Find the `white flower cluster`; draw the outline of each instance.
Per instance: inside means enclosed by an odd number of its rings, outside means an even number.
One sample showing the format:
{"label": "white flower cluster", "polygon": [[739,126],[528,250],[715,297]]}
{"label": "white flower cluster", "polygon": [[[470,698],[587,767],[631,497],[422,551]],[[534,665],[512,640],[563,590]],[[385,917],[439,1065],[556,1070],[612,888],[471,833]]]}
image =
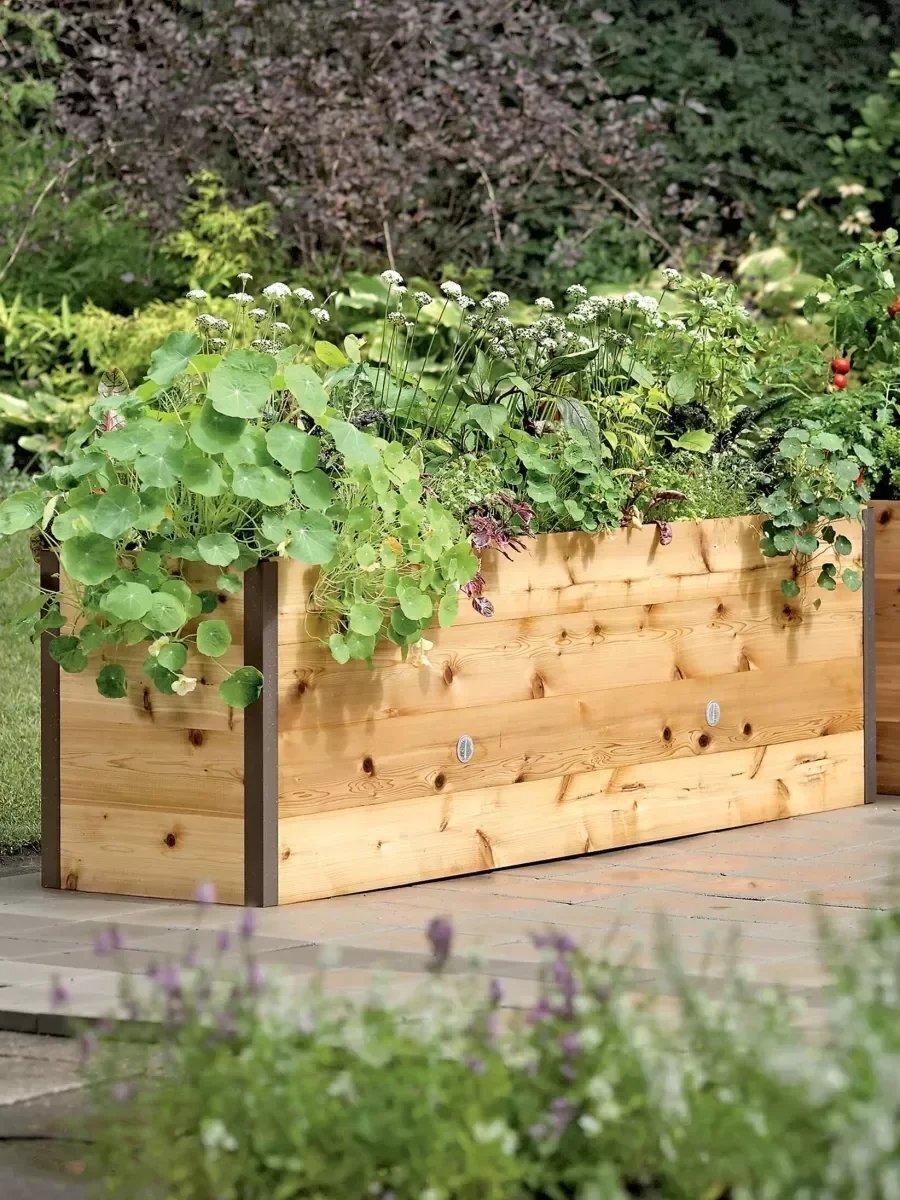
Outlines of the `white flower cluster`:
{"label": "white flower cluster", "polygon": [[273,282],[266,286],[262,291],[262,295],[268,299],[275,300],[283,299],[292,295],[292,290],[288,285],[282,282]]}
{"label": "white flower cluster", "polygon": [[309,289],[305,287],[299,287],[293,290],[294,297],[303,304],[313,303],[315,299],[314,293]]}
{"label": "white flower cluster", "polygon": [[258,338],[251,341],[251,347],[261,353],[274,354],[278,352],[282,347],[281,343],[272,339]]}
{"label": "white flower cluster", "polygon": [[246,306],[253,303],[253,296],[243,291],[229,294],[228,299],[239,306]]}
{"label": "white flower cluster", "polygon": [[481,307],[490,312],[504,310],[509,304],[509,298],[508,294],[502,291],[491,291],[481,302]]}
{"label": "white flower cluster", "polygon": [[571,302],[581,301],[587,298],[588,294],[587,288],[580,284],[573,284],[567,288],[565,294],[567,299]]}
{"label": "white flower cluster", "polygon": [[205,290],[198,288],[189,290],[185,297],[192,301],[199,302],[208,299],[208,294]]}
{"label": "white flower cluster", "polygon": [[312,308],[309,310],[311,316],[315,319],[317,323],[322,324],[327,323],[330,319],[328,312],[323,308]]}
{"label": "white flower cluster", "polygon": [[462,295],[462,288],[458,283],[451,281],[446,281],[441,283],[440,288],[441,292],[449,299],[454,300],[459,300]]}
{"label": "white flower cluster", "polygon": [[397,271],[388,269],[382,272],[380,276],[381,280],[390,288],[395,288],[403,285],[403,277]]}
{"label": "white flower cluster", "polygon": [[682,277],[681,274],[677,269],[670,267],[666,267],[662,269],[662,274],[665,280],[669,283],[679,283]]}
{"label": "white flower cluster", "polygon": [[555,307],[553,302],[550,298],[541,296],[535,299],[534,304],[540,310],[548,312],[553,311],[554,307]]}
{"label": "white flower cluster", "polygon": [[268,314],[267,310],[260,308],[254,308],[249,311],[248,315],[255,321],[260,321],[266,318]]}
{"label": "white flower cluster", "polygon": [[413,297],[418,307],[423,308],[433,301],[430,294],[424,291],[416,291]]}
{"label": "white flower cluster", "polygon": [[223,318],[219,318],[210,313],[203,313],[198,315],[194,322],[202,328],[213,329],[221,331],[227,331],[230,327],[229,322]]}

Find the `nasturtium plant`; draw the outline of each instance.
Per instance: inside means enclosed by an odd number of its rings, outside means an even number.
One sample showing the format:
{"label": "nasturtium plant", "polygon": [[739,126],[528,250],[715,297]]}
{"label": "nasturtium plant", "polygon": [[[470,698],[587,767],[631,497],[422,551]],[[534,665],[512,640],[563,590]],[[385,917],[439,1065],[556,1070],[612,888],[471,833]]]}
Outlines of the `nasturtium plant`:
{"label": "nasturtium plant", "polygon": [[782,592],[788,598],[798,597],[802,592],[801,579],[813,575],[818,588],[833,592],[840,580],[853,591],[862,587],[862,575],[856,564],[843,562],[853,553],[853,543],[835,527],[842,521],[859,521],[870,496],[864,480],[865,468],[874,461],[867,447],[857,444],[848,448],[840,437],[810,419],[786,430],[776,450],[782,479],[775,491],[760,502],[768,518],[764,523],[760,549],[766,557],[790,557],[794,563],[791,576],[782,581]]}

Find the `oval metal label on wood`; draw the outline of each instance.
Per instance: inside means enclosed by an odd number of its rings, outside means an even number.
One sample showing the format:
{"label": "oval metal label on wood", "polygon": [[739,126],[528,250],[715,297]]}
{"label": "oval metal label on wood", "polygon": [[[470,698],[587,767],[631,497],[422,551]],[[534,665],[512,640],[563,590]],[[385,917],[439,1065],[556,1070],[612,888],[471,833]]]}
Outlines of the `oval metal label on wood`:
{"label": "oval metal label on wood", "polygon": [[719,723],[720,717],[720,706],[718,702],[714,700],[710,700],[707,704],[706,709],[706,722],[710,727],[714,727]]}
{"label": "oval metal label on wood", "polygon": [[458,740],[456,748],[456,755],[459,762],[464,765],[470,762],[474,754],[474,743],[471,735],[462,735]]}

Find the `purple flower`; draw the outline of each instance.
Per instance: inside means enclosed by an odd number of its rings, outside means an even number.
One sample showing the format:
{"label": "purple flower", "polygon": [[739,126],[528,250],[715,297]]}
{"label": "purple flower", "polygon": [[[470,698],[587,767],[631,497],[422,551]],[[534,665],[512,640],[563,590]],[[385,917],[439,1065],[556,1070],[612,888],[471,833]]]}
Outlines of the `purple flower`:
{"label": "purple flower", "polygon": [[258,993],[263,989],[264,975],[263,969],[256,958],[249,960],[247,964],[247,982],[251,993]]}
{"label": "purple flower", "polygon": [[551,1119],[558,1132],[562,1132],[571,1121],[574,1116],[575,1110],[575,1106],[569,1099],[562,1097],[557,1097],[551,1102],[550,1109]]}
{"label": "purple flower", "polygon": [[231,934],[226,930],[221,930],[217,933],[216,942],[216,949],[219,954],[223,954],[227,952],[231,944]]}
{"label": "purple flower", "polygon": [[68,990],[62,982],[59,976],[54,976],[51,982],[50,999],[50,1005],[53,1010],[58,1010],[67,1006],[70,1000],[70,995]]}
{"label": "purple flower", "polygon": [[502,1001],[504,993],[502,985],[498,979],[491,979],[489,986],[489,994],[488,992],[489,1003],[493,1006],[499,1005]]}
{"label": "purple flower", "polygon": [[535,1025],[550,1018],[553,1014],[549,1002],[545,996],[541,996],[533,1007],[526,1013],[526,1020],[528,1024]]}
{"label": "purple flower", "polygon": [[123,948],[123,941],[120,932],[116,926],[111,926],[99,934],[94,944],[94,951],[97,956],[104,956],[119,951]]}
{"label": "purple flower", "polygon": [[170,964],[165,964],[159,971],[157,977],[161,988],[166,995],[172,998],[180,997],[182,990],[182,981],[180,972],[177,966]]}
{"label": "purple flower", "polygon": [[426,931],[426,935],[431,951],[432,958],[429,966],[431,970],[439,971],[445,965],[450,954],[453,935],[453,931],[450,921],[444,917],[435,917],[430,921]]}
{"label": "purple flower", "polygon": [[475,1057],[470,1057],[465,1060],[466,1067],[475,1075],[483,1075],[486,1070],[486,1065],[482,1059]]}
{"label": "purple flower", "polygon": [[565,1054],[570,1056],[574,1056],[579,1054],[581,1050],[581,1044],[578,1032],[570,1031],[563,1034],[560,1038],[559,1042],[561,1051]]}
{"label": "purple flower", "polygon": [[215,886],[210,882],[204,882],[197,886],[194,896],[196,902],[202,905],[210,905],[216,903],[216,893]]}
{"label": "purple flower", "polygon": [[248,940],[254,936],[257,926],[257,921],[255,912],[251,909],[246,909],[242,912],[239,924],[239,933],[242,939]]}

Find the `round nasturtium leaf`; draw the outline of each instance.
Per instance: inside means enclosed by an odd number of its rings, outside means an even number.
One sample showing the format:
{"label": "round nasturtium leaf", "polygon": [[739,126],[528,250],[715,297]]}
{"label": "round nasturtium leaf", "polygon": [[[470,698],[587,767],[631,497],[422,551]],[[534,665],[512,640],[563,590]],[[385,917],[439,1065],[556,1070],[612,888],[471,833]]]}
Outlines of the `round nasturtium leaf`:
{"label": "round nasturtium leaf", "polygon": [[198,549],[202,559],[209,564],[219,566],[227,566],[238,558],[240,551],[240,546],[232,535],[224,533],[203,536],[198,543]]}
{"label": "round nasturtium leaf", "polygon": [[333,558],[337,548],[337,536],[330,522],[320,514],[312,511],[302,513],[298,511],[290,513],[286,521],[291,538],[286,550],[290,557],[309,565],[324,565]]}
{"label": "round nasturtium leaf", "polygon": [[170,333],[162,344],[151,355],[149,378],[162,387],[167,387],[176,377],[187,369],[190,359],[202,349],[202,341],[198,335],[190,332],[179,331]]}
{"label": "round nasturtium leaf", "polygon": [[217,595],[214,591],[207,590],[200,592],[197,596],[201,605],[201,612],[208,615],[216,610],[219,604]]}
{"label": "round nasturtium leaf", "polygon": [[219,575],[216,580],[216,585],[219,590],[231,594],[239,594],[242,589],[242,579],[226,572]]}
{"label": "round nasturtium leaf", "polygon": [[430,596],[421,591],[417,585],[409,580],[404,580],[398,585],[397,595],[401,610],[408,619],[414,621],[421,621],[431,617],[433,610],[433,604]]}
{"label": "round nasturtium leaf", "polygon": [[331,435],[337,448],[350,467],[376,464],[379,459],[379,445],[375,437],[360,430],[350,423],[342,420],[333,420],[328,422],[328,431]]}
{"label": "round nasturtium leaf", "polygon": [[103,610],[120,622],[139,620],[144,617],[150,607],[153,593],[150,588],[139,582],[121,583],[110,591],[103,600]]}
{"label": "round nasturtium leaf", "polygon": [[228,627],[225,621],[214,619],[200,622],[197,628],[197,648],[200,653],[206,656],[215,658],[219,657],[227,651],[233,641]]}
{"label": "round nasturtium leaf", "polygon": [[115,544],[108,539],[96,533],[74,535],[62,544],[60,552],[60,561],[65,573],[78,582],[95,585],[103,582],[116,572],[118,565]]}
{"label": "round nasturtium leaf", "polygon": [[438,616],[440,626],[445,628],[453,625],[457,617],[459,604],[459,593],[456,586],[452,585],[446,589],[439,603]]}
{"label": "round nasturtium leaf", "polygon": [[377,605],[370,603],[357,602],[350,607],[349,616],[349,629],[354,632],[366,637],[376,635],[380,629],[382,622],[382,614]]}
{"label": "round nasturtium leaf", "polygon": [[180,673],[187,661],[187,649],[183,644],[176,642],[170,642],[160,648],[156,657],[158,664],[174,674]]}
{"label": "round nasturtium leaf", "polygon": [[35,489],[17,493],[0,503],[0,535],[8,535],[27,529],[37,523],[43,513],[46,497]]}
{"label": "round nasturtium leaf", "polygon": [[107,630],[90,621],[79,630],[79,641],[82,649],[88,654],[107,642]]}
{"label": "round nasturtium leaf", "polygon": [[309,508],[320,512],[325,510],[334,500],[334,490],[331,480],[321,469],[317,468],[310,471],[294,474],[292,479],[293,489],[299,500]]}
{"label": "round nasturtium leaf", "polygon": [[269,454],[289,472],[311,472],[318,462],[319,440],[315,437],[286,422],[271,427],[266,434],[266,444]]}
{"label": "round nasturtium leaf", "polygon": [[261,415],[272,393],[272,381],[276,368],[275,359],[252,350],[235,350],[225,355],[209,376],[209,398],[216,411],[228,416],[243,418],[257,417]]}
{"label": "round nasturtium leaf", "polygon": [[141,516],[141,505],[138,494],[129,487],[122,485],[115,485],[104,494],[95,498],[93,503],[85,511],[93,531],[114,541],[134,526]]}
{"label": "round nasturtium leaf", "polygon": [[276,469],[262,466],[240,465],[234,469],[232,488],[236,495],[253,499],[269,507],[279,507],[288,503],[291,496],[291,480]]}
{"label": "round nasturtium leaf", "polygon": [[271,467],[275,464],[267,447],[265,430],[258,426],[248,425],[237,442],[223,450],[223,457],[233,469],[245,464],[259,467]]}
{"label": "round nasturtium leaf", "polygon": [[84,650],[81,646],[78,638],[70,636],[58,636],[50,641],[50,655],[67,673],[78,673],[86,667],[88,659]]}
{"label": "round nasturtium leaf", "polygon": [[329,639],[329,646],[335,660],[340,664],[344,664],[349,661],[350,656],[350,652],[343,634],[339,633],[333,633]]}
{"label": "round nasturtium leaf", "polygon": [[162,446],[153,446],[135,460],[135,469],[143,484],[147,487],[166,489],[174,487],[181,476],[183,469],[183,454],[181,450]]}
{"label": "round nasturtium leaf", "polygon": [[324,416],[328,400],[328,395],[321,381],[313,369],[306,365],[292,364],[284,367],[284,383],[293,396],[301,410],[318,421]]}
{"label": "round nasturtium leaf", "polygon": [[148,657],[143,666],[143,670],[161,692],[165,694],[173,694],[172,686],[177,677],[175,673],[160,665],[156,658]]}
{"label": "round nasturtium leaf", "polygon": [[238,442],[247,424],[246,420],[224,415],[213,408],[211,401],[207,399],[198,413],[190,423],[189,434],[192,441],[199,449],[208,454],[218,454]]}
{"label": "round nasturtium leaf", "polygon": [[215,460],[196,450],[184,453],[182,465],[182,482],[189,491],[209,497],[221,495],[225,488],[225,484],[221,469]]}
{"label": "round nasturtium leaf", "polygon": [[159,633],[171,633],[180,629],[185,623],[187,619],[187,614],[184,606],[179,599],[167,592],[160,591],[153,594],[149,608],[143,619],[145,625],[150,629]]}
{"label": "round nasturtium leaf", "polygon": [[243,709],[257,701],[261,693],[264,681],[262,673],[256,668],[246,666],[238,669],[219,685],[219,695],[224,703],[232,708]]}
{"label": "round nasturtium leaf", "polygon": [[99,693],[106,698],[123,698],[127,692],[125,671],[120,664],[105,664],[98,673],[96,682]]}
{"label": "round nasturtium leaf", "polygon": [[138,494],[141,509],[139,518],[135,523],[135,527],[141,530],[155,530],[163,520],[166,514],[166,494],[164,490],[153,487],[145,487]]}
{"label": "round nasturtium leaf", "polygon": [[175,597],[187,609],[189,605],[192,595],[190,587],[183,579],[171,577],[159,585],[158,591],[167,593]]}

